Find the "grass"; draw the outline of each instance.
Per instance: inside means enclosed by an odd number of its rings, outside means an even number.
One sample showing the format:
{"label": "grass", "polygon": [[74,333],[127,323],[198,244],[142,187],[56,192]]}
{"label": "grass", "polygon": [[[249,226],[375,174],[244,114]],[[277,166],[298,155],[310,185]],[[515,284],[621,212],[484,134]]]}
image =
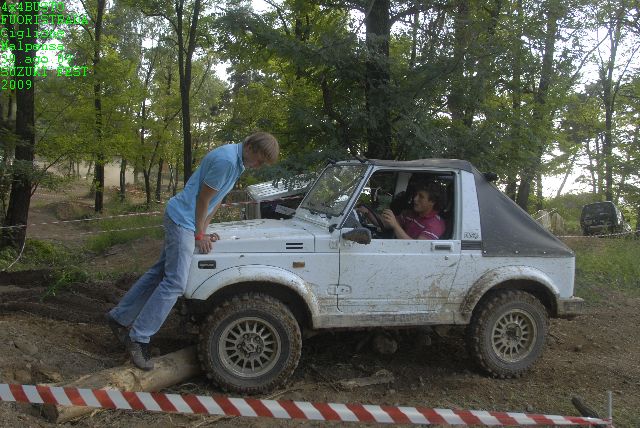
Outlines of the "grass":
{"label": "grass", "polygon": [[[32,239],[27,239],[22,255],[12,268],[11,271],[26,270],[31,270],[49,268],[52,266],[61,266],[73,264],[78,262],[77,257],[74,257],[74,253],[63,246],[52,242]],[[0,269],[7,269],[18,257],[20,251],[8,247],[0,250]]]}
{"label": "grass", "polygon": [[571,240],[568,244],[576,253],[576,294],[590,301],[599,301],[602,297],[602,290],[617,290],[636,295],[640,294],[640,265],[636,257],[640,252],[640,239],[621,239],[589,238]]}
{"label": "grass", "polygon": [[42,298],[55,294],[60,290],[74,283],[86,282],[90,276],[87,270],[82,267],[83,263],[77,252],[72,251],[62,245],[51,242],[31,239],[28,239],[25,244],[23,253],[18,259],[19,251],[11,248],[4,248],[0,253],[0,268],[5,269],[9,266],[16,260],[18,261],[11,267],[11,271],[19,271],[44,269],[52,271],[52,280]]}
{"label": "grass", "polygon": [[145,237],[149,237],[160,239],[165,235],[162,226],[162,215],[143,215],[102,220],[98,222],[93,222],[90,227],[93,234],[89,236],[85,244],[86,248],[93,253],[101,254],[114,245],[123,244]]}

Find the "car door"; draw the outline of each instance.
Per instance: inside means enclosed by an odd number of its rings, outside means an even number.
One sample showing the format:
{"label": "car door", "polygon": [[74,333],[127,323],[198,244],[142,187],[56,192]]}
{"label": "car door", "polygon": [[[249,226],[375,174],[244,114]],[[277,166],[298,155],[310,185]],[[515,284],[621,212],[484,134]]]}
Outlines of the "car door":
{"label": "car door", "polygon": [[338,307],[342,313],[360,313],[383,312],[387,313],[418,312],[437,312],[447,300],[457,270],[461,249],[461,241],[456,239],[441,240],[372,239],[370,244],[358,244],[341,238],[339,246],[340,256]]}

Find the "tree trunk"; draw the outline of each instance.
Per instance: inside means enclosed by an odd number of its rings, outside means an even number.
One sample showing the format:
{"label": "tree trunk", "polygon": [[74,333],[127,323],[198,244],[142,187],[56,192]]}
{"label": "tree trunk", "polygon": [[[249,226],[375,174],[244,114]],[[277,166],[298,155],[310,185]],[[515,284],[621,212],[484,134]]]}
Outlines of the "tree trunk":
{"label": "tree trunk", "polygon": [[[520,147],[524,140],[522,118],[522,97],[523,89],[521,80],[522,78],[522,62],[524,54],[523,43],[523,11],[522,0],[517,0],[515,5],[516,7],[516,33],[512,40],[513,49],[512,58],[513,68],[511,83],[511,89],[513,116],[510,132],[512,147]],[[507,190],[507,194],[513,201],[517,201],[517,191],[518,185],[516,176],[518,167],[515,167],[508,183]]]}
{"label": "tree trunk", "polygon": [[547,103],[548,94],[551,86],[554,70],[554,60],[555,46],[558,29],[558,20],[563,14],[563,7],[558,0],[548,0],[546,14],[547,15],[544,48],[539,84],[534,97],[534,104],[532,121],[535,128],[532,157],[530,163],[524,168],[516,202],[522,208],[527,211],[533,181],[540,170],[542,163],[542,157],[548,145],[548,135],[551,130],[552,124],[550,120],[551,115]]}
{"label": "tree trunk", "polygon": [[596,176],[596,172],[597,166],[593,164],[597,161],[594,157],[591,150],[590,145],[590,140],[587,140],[586,149],[587,156],[589,163],[589,170],[591,178],[591,182],[592,192],[594,195],[598,195],[597,181]]}
{"label": "tree trunk", "polygon": [[121,163],[119,178],[120,188],[120,201],[123,203],[126,197],[126,176],[127,160],[124,158],[122,158]]}
{"label": "tree trunk", "polygon": [[622,5],[616,14],[618,19],[612,19],[612,27],[608,29],[610,55],[606,65],[601,64],[599,72],[602,89],[602,99],[605,109],[605,126],[604,137],[602,145],[602,151],[604,166],[604,180],[605,200],[613,201],[613,152],[613,118],[615,110],[615,105],[616,91],[614,87],[613,74],[615,67],[618,46],[621,39],[621,34],[622,20],[620,15],[624,14]]}
{"label": "tree trunk", "polygon": [[595,155],[597,172],[596,177],[597,189],[597,193],[601,198],[603,195],[603,184],[604,180],[603,167],[604,162],[603,159],[603,155],[601,147],[601,141],[604,135],[600,134],[595,138]]}
{"label": "tree trunk", "polygon": [[173,179],[171,193],[172,191],[172,196],[175,196],[177,192],[178,180],[178,170],[179,172],[181,166],[179,160],[176,163],[174,170],[174,175]]}
{"label": "tree trunk", "polygon": [[575,163],[575,161],[577,157],[577,153],[576,153],[572,156],[569,167],[565,173],[563,180],[556,194],[556,198],[560,196],[562,191],[571,172]]}
{"label": "tree trunk", "polygon": [[175,177],[175,169],[172,165],[171,163],[168,164],[169,172],[169,182],[167,187],[167,191],[171,191]]}
{"label": "tree trunk", "polygon": [[160,159],[158,163],[158,169],[156,181],[155,192],[155,196],[156,202],[161,202],[161,197],[162,177],[162,173],[164,165],[164,159]]}
{"label": "tree trunk", "polygon": [[[32,189],[32,181],[35,141],[35,82],[33,77],[22,76],[14,78],[19,88],[16,92],[15,134],[18,138],[13,165],[12,182],[7,212],[4,222],[4,226],[12,226],[25,225],[25,227],[3,229],[0,247],[11,246],[18,249],[23,247],[26,237],[26,229]],[[23,49],[12,51],[16,58],[14,66],[19,67],[33,68],[36,51],[31,49],[27,52]],[[34,24],[19,24],[19,30],[24,31],[25,35],[21,43],[34,45],[37,41],[35,36],[38,26]],[[24,18],[29,18],[29,22],[35,22],[34,12],[19,11],[20,15]],[[0,7],[6,7],[6,0],[1,0]],[[9,37],[10,41],[17,45],[15,38]],[[11,107],[9,114],[11,118]]]}
{"label": "tree trunk", "polygon": [[508,177],[507,179],[507,183],[505,191],[505,194],[511,199],[515,201],[516,200],[517,184],[518,186],[517,179],[518,178],[512,177]]}
{"label": "tree trunk", "polygon": [[95,199],[94,197],[95,205],[95,212],[102,212],[103,208],[104,198],[104,169],[105,161],[104,157],[100,154],[96,155],[96,160],[94,170],[94,183]]}
{"label": "tree trunk", "polygon": [[[144,166],[142,171],[143,173],[146,201],[147,207],[151,206],[150,205],[150,195],[151,193],[149,175],[149,169],[147,167],[147,162],[146,155],[142,154],[142,159]],[[146,128],[145,130],[146,112],[146,98],[142,103],[141,113],[139,117],[141,118],[141,128],[139,131],[140,142],[140,146],[144,154],[145,146],[145,136]]]}
{"label": "tree trunk", "polygon": [[465,57],[468,53],[469,37],[470,10],[469,0],[454,0],[455,15],[453,20],[454,34],[453,59],[454,67],[452,74],[452,82],[447,101],[448,109],[451,114],[452,122],[462,122],[465,116],[464,111],[465,89]]}
{"label": "tree trunk", "polygon": [[97,73],[101,58],[101,39],[103,19],[106,4],[106,0],[97,0],[97,11],[95,23],[94,56],[93,55],[94,99],[95,121],[95,129],[96,145],[98,152],[96,157],[94,181],[95,191],[95,212],[102,212],[103,208],[104,194],[104,170],[105,158],[102,152],[103,126],[102,119],[101,96],[101,81],[102,77]]}
{"label": "tree trunk", "polygon": [[143,172],[145,188],[146,201],[146,205],[148,209],[151,205],[151,196],[150,173],[148,170],[144,170]]}
{"label": "tree trunk", "polygon": [[192,153],[192,143],[190,113],[190,103],[189,99],[192,77],[192,57],[195,50],[196,42],[196,33],[201,5],[201,0],[195,0],[190,25],[188,39],[188,45],[185,47],[183,29],[184,0],[179,0],[175,2],[175,8],[177,19],[176,25],[178,42],[178,59],[182,116],[183,140],[184,183],[186,184],[192,173],[193,162]]}
{"label": "tree trunk", "polygon": [[389,0],[377,0],[372,3],[370,11],[365,17],[367,56],[365,78],[365,88],[366,106],[368,118],[367,123],[367,147],[366,156],[370,158],[388,159],[392,158],[392,138],[390,96],[390,78],[389,47],[391,24]]}

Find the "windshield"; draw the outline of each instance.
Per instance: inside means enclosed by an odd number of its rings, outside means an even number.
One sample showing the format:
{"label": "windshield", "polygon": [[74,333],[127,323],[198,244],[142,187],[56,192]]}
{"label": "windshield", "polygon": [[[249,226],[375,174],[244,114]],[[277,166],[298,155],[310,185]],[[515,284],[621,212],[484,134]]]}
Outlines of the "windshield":
{"label": "windshield", "polygon": [[363,175],[367,168],[367,165],[335,165],[326,168],[324,172],[318,179],[300,207],[307,209],[311,212],[325,214],[330,217],[337,216],[342,214],[351,197],[360,183]]}
{"label": "windshield", "polygon": [[586,217],[596,216],[602,214],[608,214],[613,215],[612,204],[608,203],[595,203],[593,204],[586,205],[583,207],[582,216]]}

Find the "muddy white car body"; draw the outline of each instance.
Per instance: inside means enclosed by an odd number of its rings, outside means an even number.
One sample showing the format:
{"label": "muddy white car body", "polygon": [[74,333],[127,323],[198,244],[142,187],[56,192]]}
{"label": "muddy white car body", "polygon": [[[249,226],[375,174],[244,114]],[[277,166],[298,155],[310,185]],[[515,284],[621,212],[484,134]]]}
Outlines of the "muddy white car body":
{"label": "muddy white car body", "polygon": [[[289,376],[297,364],[300,348],[300,331],[340,328],[389,328],[436,325],[468,325],[468,347],[482,368],[494,375],[506,377],[517,376],[528,370],[541,353],[547,330],[547,317],[570,316],[581,312],[582,300],[573,296],[575,259],[572,252],[505,196],[467,161],[434,159],[413,161],[351,161],[328,165],[304,199],[291,220],[262,219],[210,225],[209,231],[221,236],[210,255],[195,254],[185,297],[194,312],[212,314],[202,324],[200,355],[203,365],[214,381],[226,389],[244,392],[261,392],[275,387]],[[385,236],[354,213],[354,207],[362,201],[363,190],[377,180],[387,184],[390,199],[410,191],[413,182],[428,179],[441,186],[445,202],[440,212],[447,222],[447,230],[440,240],[400,240]],[[281,317],[290,318],[286,328],[278,326]],[[350,231],[356,231],[357,240],[350,236]]]}

